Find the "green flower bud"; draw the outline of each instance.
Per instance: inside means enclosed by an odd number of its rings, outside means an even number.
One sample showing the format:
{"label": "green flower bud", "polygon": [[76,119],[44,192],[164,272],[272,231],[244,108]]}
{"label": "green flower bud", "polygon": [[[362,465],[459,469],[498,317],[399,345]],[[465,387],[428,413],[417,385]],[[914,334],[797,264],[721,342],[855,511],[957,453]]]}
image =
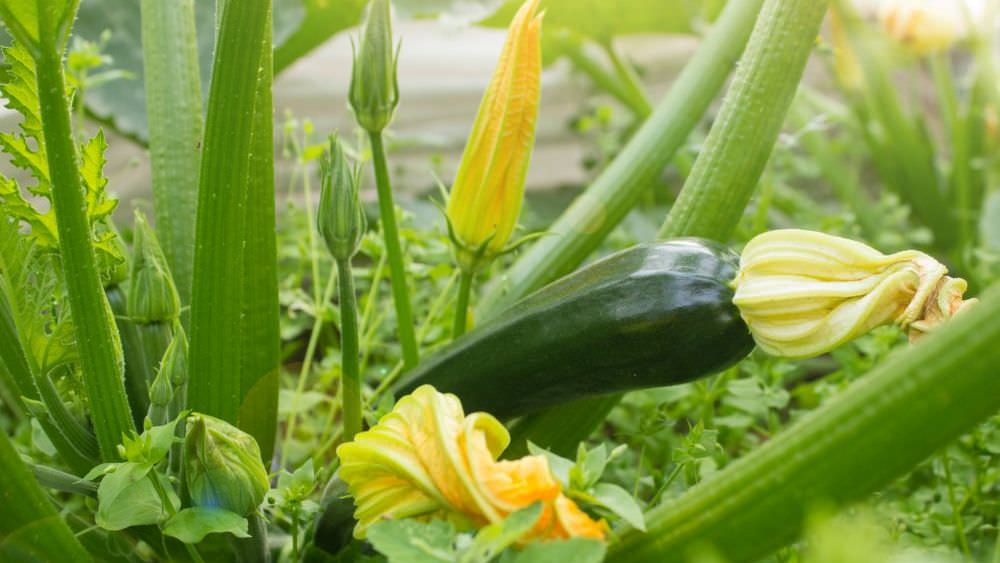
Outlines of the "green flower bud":
{"label": "green flower bud", "polygon": [[128,299],[128,315],[139,323],[147,324],[157,322],[172,321],[178,318],[180,313],[180,299],[164,255],[153,231],[142,214],[136,211],[133,244],[133,258],[131,270],[131,280]]}
{"label": "green flower bud", "polygon": [[332,256],[338,260],[348,260],[357,252],[366,227],[366,219],[359,200],[358,181],[354,170],[339,141],[335,136],[330,136],[330,152],[322,159],[322,185],[321,198],[317,216],[317,229],[321,233]]}
{"label": "green flower bud", "polygon": [[362,34],[359,40],[360,44],[355,50],[349,94],[349,101],[359,125],[369,133],[380,133],[392,120],[399,99],[397,76],[398,49],[393,48],[389,0],[371,0]]}
{"label": "green flower bud", "polygon": [[[174,390],[167,373],[161,369],[157,374],[150,388],[149,392],[150,404],[159,407],[163,407],[168,406],[173,397]],[[158,422],[154,420],[154,425]]]}
{"label": "green flower bud", "polygon": [[174,335],[164,354],[159,372],[166,374],[171,385],[177,389],[186,384],[188,375],[188,341],[185,333],[180,323],[175,323],[173,331]]}
{"label": "green flower bud", "polygon": [[196,413],[188,417],[184,451],[184,477],[193,506],[208,508],[220,508],[245,516],[252,514],[262,502],[269,489],[268,474],[262,462],[260,449],[253,437],[224,421],[207,415]]}

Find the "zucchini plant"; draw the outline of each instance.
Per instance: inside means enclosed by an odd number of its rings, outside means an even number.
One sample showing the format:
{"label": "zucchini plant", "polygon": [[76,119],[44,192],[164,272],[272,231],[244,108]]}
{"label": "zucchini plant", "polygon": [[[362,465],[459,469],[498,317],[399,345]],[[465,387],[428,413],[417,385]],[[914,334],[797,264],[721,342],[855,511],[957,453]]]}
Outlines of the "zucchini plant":
{"label": "zucchini plant", "polygon": [[[927,64],[945,111],[950,165],[941,171],[923,129],[898,108],[884,61],[867,53],[866,24],[841,1],[833,5],[834,70],[855,50],[867,91],[850,86],[848,110],[800,83],[829,7],[825,0],[680,2],[666,13],[654,1],[628,0],[628,14],[596,2],[506,1],[480,23],[507,27],[506,40],[472,126],[435,232],[400,193],[394,152],[406,139],[389,130],[407,90],[397,80],[402,48],[393,32],[393,9],[426,16],[427,5],[409,0],[279,2],[218,0],[214,29],[195,1],[138,2],[153,211],[118,227],[105,173],[105,132],[86,133],[88,70],[105,63],[103,44],[74,36],[77,0],[22,0],[0,4],[0,19],[9,34],[0,86],[6,106],[20,116],[19,130],[0,133],[0,147],[18,173],[0,173],[0,460],[8,508],[0,516],[0,559],[32,561],[505,561],[752,561],[780,552],[782,560],[823,561],[822,548],[797,545],[819,506],[837,510],[862,501],[939,454],[943,494],[913,494],[910,503],[946,501],[952,542],[968,558],[1000,553],[995,511],[982,508],[996,491],[996,475],[966,470],[996,460],[991,426],[977,426],[1000,410],[996,365],[1000,293],[977,252],[990,233],[973,219],[987,204],[989,131],[991,62],[984,30],[975,35],[976,70],[963,96],[939,42]],[[629,111],[625,146],[544,232],[517,236],[540,118],[544,65],[563,55]],[[291,195],[302,181],[306,213],[276,199],[273,73],[361,18],[346,94],[357,129],[311,142],[312,122],[296,140]],[[920,249],[884,253],[856,239],[880,230],[863,192],[838,166],[835,152],[814,129],[782,135],[787,116],[807,130],[815,107],[833,108],[865,133],[856,146],[932,235]],[[694,29],[714,18],[693,56],[659,104],[651,104],[640,73],[613,42],[617,33]],[[811,185],[793,197],[781,191],[787,160],[800,144],[811,159],[796,168],[828,175],[852,228],[803,229],[787,201],[812,201]],[[675,200],[633,210],[671,161],[694,148],[698,153]],[[908,42],[915,31],[896,5],[883,24]],[[215,35],[211,69],[199,55],[198,37]],[[620,228],[651,215],[655,222],[630,239]],[[714,120],[704,119],[734,67],[733,77]],[[319,208],[313,209],[309,178],[319,163]],[[955,463],[942,449],[957,441],[965,451]],[[885,131],[902,134],[898,147],[885,140]],[[202,74],[211,76],[203,105]]]}

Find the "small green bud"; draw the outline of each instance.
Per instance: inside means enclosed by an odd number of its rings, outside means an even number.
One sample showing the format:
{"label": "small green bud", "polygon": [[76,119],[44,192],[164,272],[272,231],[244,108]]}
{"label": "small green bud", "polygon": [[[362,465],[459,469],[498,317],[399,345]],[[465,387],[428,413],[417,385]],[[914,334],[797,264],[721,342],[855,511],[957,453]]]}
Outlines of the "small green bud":
{"label": "small green bud", "polygon": [[131,279],[128,298],[128,313],[131,318],[142,324],[171,321],[178,319],[180,312],[180,300],[165,257],[153,231],[143,215],[137,211],[135,217]]}
{"label": "small green bud", "polygon": [[[149,392],[150,404],[159,407],[164,407],[170,404],[173,397],[174,391],[167,373],[161,369],[157,374],[151,386]],[[153,422],[163,424],[157,420]]]}
{"label": "small green bud", "polygon": [[165,352],[161,363],[160,372],[166,375],[173,388],[177,389],[186,384],[188,375],[188,340],[182,326],[179,322],[175,322],[173,332],[173,337]]}
{"label": "small green bud", "polygon": [[358,47],[355,50],[349,94],[349,101],[359,125],[369,133],[380,133],[392,120],[399,98],[397,76],[398,49],[393,46],[389,0],[371,0]]}
{"label": "small green bud", "polygon": [[207,415],[196,413],[187,419],[187,433],[184,446],[184,476],[193,506],[208,508],[221,508],[245,516],[254,512],[262,502],[269,489],[268,474],[262,462],[260,449],[253,437],[224,421]]}
{"label": "small green bud", "polygon": [[359,198],[359,190],[357,176],[339,141],[335,136],[331,136],[329,153],[325,154],[322,163],[322,187],[320,203],[317,215],[317,228],[323,237],[332,256],[339,260],[348,260],[357,252],[366,227],[366,220]]}

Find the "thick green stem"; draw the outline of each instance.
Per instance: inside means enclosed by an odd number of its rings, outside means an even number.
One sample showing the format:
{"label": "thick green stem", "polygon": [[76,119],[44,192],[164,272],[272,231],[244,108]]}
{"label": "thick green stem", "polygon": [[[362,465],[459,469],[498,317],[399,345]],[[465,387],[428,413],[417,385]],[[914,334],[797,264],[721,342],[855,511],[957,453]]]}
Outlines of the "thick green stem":
{"label": "thick green stem", "polygon": [[914,466],[1000,409],[1000,378],[996,377],[996,366],[1000,359],[1000,322],[1000,286],[993,286],[983,297],[982,302],[910,347],[895,352],[885,362],[830,401],[792,425],[753,452],[683,494],[647,514],[647,534],[629,529],[612,549],[608,559],[618,562],[681,562],[698,545],[711,545],[729,561],[753,561],[796,539],[811,508],[829,503],[841,505],[860,500],[907,472]]}
{"label": "thick green stem", "polygon": [[726,241],[738,223],[772,151],[796,91],[827,7],[827,0],[805,0],[794,2],[767,0],[756,23],[746,50],[719,113],[692,171],[660,232],[660,237],[697,236]]}
{"label": "thick green stem", "polygon": [[397,319],[398,331],[405,370],[413,367],[419,362],[419,353],[415,336],[413,318],[402,251],[400,242],[386,157],[381,132],[369,134],[378,195],[380,215],[385,247],[390,269],[390,279]]}
{"label": "thick green stem", "polygon": [[460,282],[458,295],[455,310],[452,335],[453,339],[460,337],[466,332],[466,328],[467,322],[471,291],[475,273],[462,270],[460,274]]}
{"label": "thick green stem", "polygon": [[143,419],[149,408],[149,395],[148,386],[153,380],[150,364],[147,360],[145,354],[145,349],[137,324],[127,317],[127,296],[120,286],[106,287],[106,294],[111,307],[122,343],[125,379],[125,387],[129,404],[133,414],[133,420],[137,427],[142,425]]}
{"label": "thick green stem", "polygon": [[96,264],[90,223],[88,219],[67,102],[61,52],[56,45],[61,45],[57,31],[49,27],[57,24],[45,20],[52,15],[45,9],[38,10],[40,32],[49,35],[41,41],[36,69],[46,155],[52,180],[52,203],[55,211],[62,263],[71,312],[77,335],[77,344],[93,423],[103,460],[114,460],[118,458],[117,446],[125,433],[135,429],[124,389],[121,345]]}
{"label": "thick green stem", "polygon": [[157,233],[183,305],[190,304],[198,190],[198,180],[203,126],[202,102],[193,0],[141,0],[142,50],[153,192]]}
{"label": "thick green stem", "polygon": [[685,141],[721,88],[745,45],[763,0],[732,0],[665,97],[620,153],[585,192],[581,194],[548,230],[550,234],[542,238],[523,254],[505,274],[489,287],[479,303],[479,312],[485,317],[494,315],[533,291],[570,272],[582,263],[640,200]]}
{"label": "thick green stem", "polygon": [[248,530],[249,538],[233,538],[237,563],[269,563],[271,559],[268,547],[268,538],[266,521],[259,513],[253,513],[248,518]]}
{"label": "thick green stem", "polygon": [[362,421],[361,380],[359,370],[359,332],[356,299],[350,260],[337,260],[341,319],[342,389],[341,395],[343,419],[343,435],[345,441],[351,441],[356,433],[361,431]]}

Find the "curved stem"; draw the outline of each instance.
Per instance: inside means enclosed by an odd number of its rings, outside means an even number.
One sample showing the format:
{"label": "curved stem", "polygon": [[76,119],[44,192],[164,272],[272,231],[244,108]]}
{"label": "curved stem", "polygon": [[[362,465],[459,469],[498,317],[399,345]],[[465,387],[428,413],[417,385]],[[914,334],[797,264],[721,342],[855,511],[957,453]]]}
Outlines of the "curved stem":
{"label": "curved stem", "polygon": [[349,260],[337,260],[341,316],[342,390],[341,394],[345,442],[352,440],[355,434],[361,431],[362,425],[361,382],[359,368],[359,337],[356,299],[350,263]]}
{"label": "curved stem", "polygon": [[466,331],[469,304],[472,284],[474,276],[473,273],[462,270],[460,277],[460,284],[457,302],[455,309],[452,338],[454,339],[463,335]]}
{"label": "curved stem", "polygon": [[380,132],[369,134],[373,158],[380,213],[385,246],[390,268],[391,284],[397,317],[398,335],[402,351],[404,369],[412,368],[419,362],[419,354],[415,336],[412,311],[406,281],[406,276],[396,217],[382,136]]}

